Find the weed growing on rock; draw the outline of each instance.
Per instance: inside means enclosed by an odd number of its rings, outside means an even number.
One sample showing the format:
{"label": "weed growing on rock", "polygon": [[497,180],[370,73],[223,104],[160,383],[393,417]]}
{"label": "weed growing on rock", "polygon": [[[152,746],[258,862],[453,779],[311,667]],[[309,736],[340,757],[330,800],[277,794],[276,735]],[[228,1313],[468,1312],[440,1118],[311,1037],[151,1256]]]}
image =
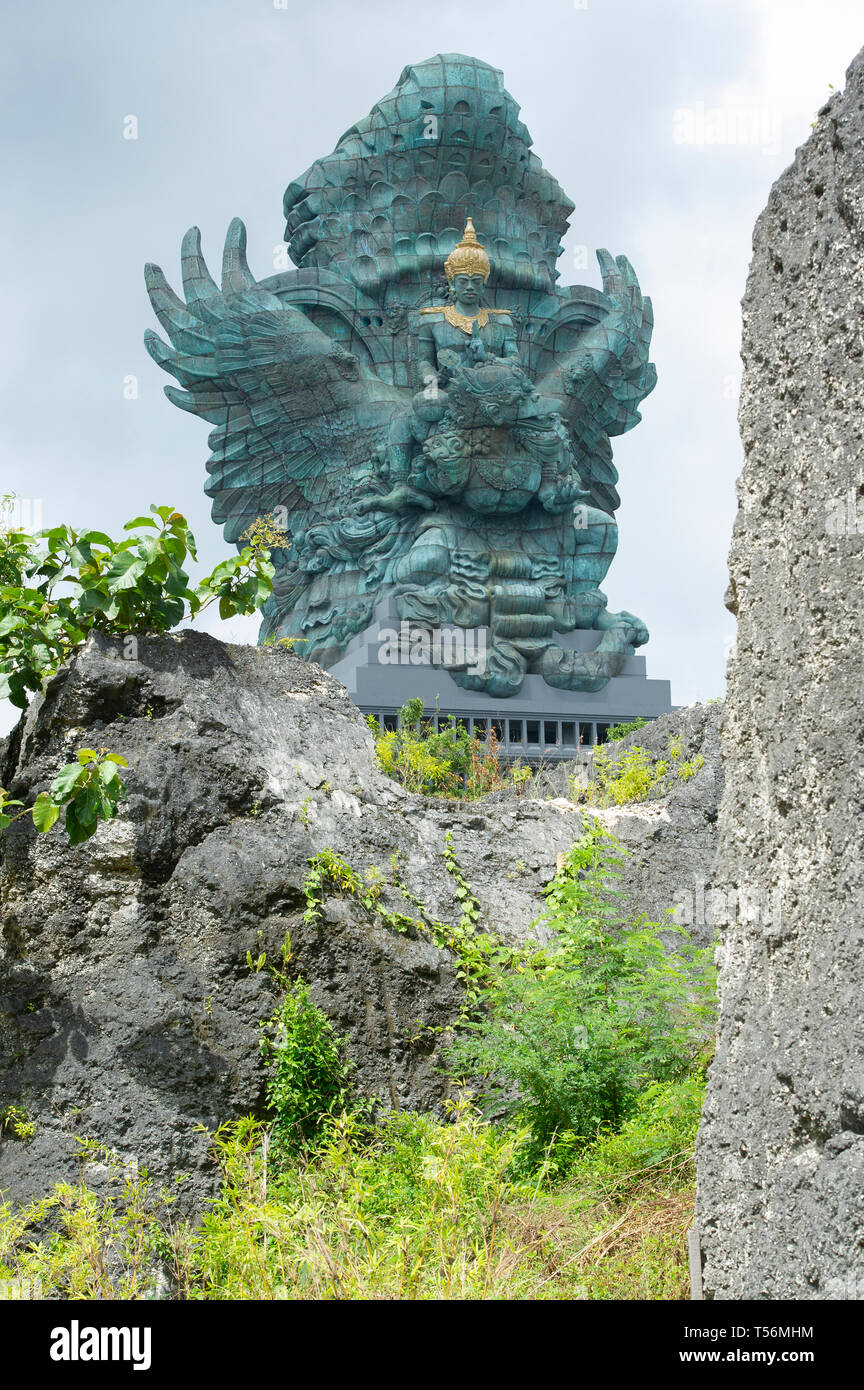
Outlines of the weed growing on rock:
{"label": "weed growing on rock", "polygon": [[280,1163],[314,1145],[319,1138],[326,1121],[355,1109],[350,1084],[351,1065],[344,1057],[342,1042],[332,1023],[312,999],[306,981],[298,979],[288,985],[262,1036],[262,1054],[270,1072],[267,1088],[267,1099],[275,1114],[270,1134],[271,1153]]}
{"label": "weed growing on rock", "polygon": [[36,1129],[35,1123],[28,1115],[26,1110],[21,1106],[11,1104],[0,1110],[0,1138],[5,1134],[10,1134],[22,1142],[29,1143],[35,1135]]}
{"label": "weed growing on rock", "polygon": [[522,954],[518,948],[506,946],[492,933],[478,928],[479,905],[464,877],[452,846],[452,834],[447,831],[443,853],[444,868],[455,882],[456,896],[461,906],[458,923],[446,923],[439,920],[402,880],[396,855],[391,860],[391,886],[421,914],[417,917],[387,906],[384,900],[385,879],[374,866],[361,875],[330,847],[309,858],[309,870],[304,881],[305,919],[310,925],[322,919],[324,901],[329,891],[352,896],[371,918],[387,928],[402,934],[418,934],[426,937],[441,949],[449,950],[454,958],[455,972],[465,989],[463,1015],[470,1017],[484,996],[484,992],[500,970],[514,967]]}
{"label": "weed growing on rock", "polygon": [[612,726],[606,731],[605,738],[605,743],[617,741],[623,738],[645,726],[649,722],[640,716],[634,720],[620,723]]}
{"label": "weed growing on rock", "polygon": [[467,1024],[449,1049],[449,1060],[463,1076],[485,1078],[487,1112],[527,1126],[530,1138],[524,1157],[531,1169],[548,1162],[565,1172],[572,1155],[608,1127],[621,1125],[635,1111],[641,1094],[650,1082],[684,1080],[704,1061],[711,1037],[714,983],[710,952],[697,950],[679,927],[675,951],[664,945],[654,924],[628,925],[619,921],[612,884],[620,860],[615,841],[594,823],[569,851],[546,893],[549,906],[540,921],[552,938],[522,969],[501,972],[485,991],[485,1016]]}
{"label": "weed growing on rock", "polygon": [[383,730],[373,715],[367,716],[367,722],[372,732],[379,764],[384,772],[413,792],[475,800],[508,785],[508,776],[499,759],[497,737],[492,731],[487,741],[477,738],[452,718],[446,726],[437,730],[433,721],[423,719],[423,702],[419,698],[407,702],[399,712],[400,726],[397,730]]}
{"label": "weed growing on rock", "polygon": [[701,753],[688,760],[683,760],[681,739],[670,737],[667,746],[667,757],[656,758],[642,746],[634,745],[617,754],[610,753],[604,745],[595,749],[593,755],[594,779],[585,792],[589,801],[603,807],[644,801],[652,794],[662,794],[669,790],[674,781],[688,781],[704,765]]}

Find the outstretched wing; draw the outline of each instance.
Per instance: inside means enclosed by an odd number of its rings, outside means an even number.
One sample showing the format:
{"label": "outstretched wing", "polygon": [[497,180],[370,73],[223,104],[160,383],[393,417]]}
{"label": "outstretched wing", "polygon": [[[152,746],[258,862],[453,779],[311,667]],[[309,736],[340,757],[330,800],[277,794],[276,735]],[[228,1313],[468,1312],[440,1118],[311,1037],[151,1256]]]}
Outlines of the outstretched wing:
{"label": "outstretched wing", "polygon": [[570,431],[584,484],[590,489],[598,507],[614,512],[620,501],[616,488],[618,476],[612,461],[610,437],[627,432],[642,419],[637,407],[656,385],[656,370],[648,358],[653,327],[653,311],[650,299],[643,297],[634,270],[625,256],[614,258],[603,248],[596,253],[603,277],[603,294],[608,307],[604,318],[584,331],[569,350],[559,356],[556,366],[538,384],[542,394],[554,397]]}
{"label": "outstretched wing", "polygon": [[149,330],[144,339],[150,355],[184,388],[165,387],[166,394],[175,404],[217,425],[210,437],[207,495],[213,499],[212,519],[225,528],[225,540],[236,544],[256,517],[277,512],[294,535],[346,507],[358,491],[358,481],[376,448],[384,441],[394,410],[404,405],[404,393],[382,381],[369,368],[312,323],[301,310],[285,304],[255,281],[246,262],[246,227],[238,218],[231,223],[225,242],[221,290],[212,279],[202,256],[198,228],[188,231],[182,243],[182,276],[186,303],[175,295],[158,266],[148,265],[145,274],[150,300],[171,345]]}

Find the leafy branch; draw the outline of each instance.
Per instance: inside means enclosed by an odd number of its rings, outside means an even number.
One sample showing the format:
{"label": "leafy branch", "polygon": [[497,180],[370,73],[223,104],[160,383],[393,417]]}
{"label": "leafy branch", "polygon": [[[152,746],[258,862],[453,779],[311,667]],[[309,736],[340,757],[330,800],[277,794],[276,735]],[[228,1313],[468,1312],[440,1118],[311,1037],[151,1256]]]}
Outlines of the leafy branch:
{"label": "leafy branch", "polygon": [[150,506],[150,516],[138,516],[127,522],[123,530],[132,534],[119,541],[98,530],[79,531],[65,524],[32,534],[2,524],[11,507],[11,498],[0,501],[0,696],[22,709],[28,704],[28,692],[37,691],[94,629],[116,636],[132,632],[161,634],[217,602],[222,619],[259,610],[272,592],[275,569],[270,559],[271,549],[289,543],[270,518],[259,518],[242,537],[249,542],[241,551],[218,564],[213,571],[193,587],[184,564],[197,558],[195,539],[184,516],[169,506]]}
{"label": "leafy branch", "polygon": [[65,829],[71,844],[80,843],[93,835],[100,820],[109,820],[117,814],[119,802],[125,797],[125,788],[119,769],[128,765],[121,755],[103,749],[98,750],[80,749],[75,762],[65,765],[53,780],[49,791],[40,793],[32,806],[26,807],[22,801],[10,798],[4,789],[0,787],[0,830],[25,817],[31,817],[36,831],[47,833],[58,820],[65,805]]}

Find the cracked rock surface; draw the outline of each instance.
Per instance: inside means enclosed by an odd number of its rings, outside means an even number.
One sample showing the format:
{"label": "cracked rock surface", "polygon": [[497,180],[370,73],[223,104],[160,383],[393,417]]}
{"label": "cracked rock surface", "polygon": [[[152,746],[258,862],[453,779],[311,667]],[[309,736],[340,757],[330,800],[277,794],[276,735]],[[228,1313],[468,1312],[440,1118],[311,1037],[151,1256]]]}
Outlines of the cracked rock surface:
{"label": "cracked rock surface", "polygon": [[[459,866],[481,905],[480,924],[510,939],[524,939],[543,902],[542,889],[582,827],[578,808],[526,801],[486,809],[412,795],[379,772],[364,719],[335,679],[284,650],[225,645],[204,633],[138,639],[138,660],[124,660],[122,642],[94,635],[33,705],[6,744],[0,782],[28,804],[80,747],[106,746],[126,757],[128,796],[119,816],[74,849],[59,831],[38,837],[28,818],[3,835],[0,982],[0,1106],[19,1103],[37,1123],[31,1144],[6,1134],[0,1146],[0,1190],[22,1201],[76,1175],[74,1134],[92,1138],[160,1178],[187,1171],[187,1204],[197,1206],[212,1184],[206,1137],[194,1128],[264,1111],[266,1075],[259,1052],[259,1021],[270,1016],[278,996],[270,973],[249,970],[247,952],[277,962],[287,930],[293,946],[289,972],[302,975],[347,1042],[360,1088],[394,1106],[434,1109],[447,1093],[438,1068],[441,1033],[459,1014],[463,994],[450,956],[425,938],[387,930],[351,896],[328,895],[320,923],[303,922],[308,858],[330,846],[357,871],[375,867],[388,877],[395,861],[404,884],[440,921],[457,922],[462,908],[442,853],[448,828]],[[419,915],[395,888],[384,894],[386,906]]]}
{"label": "cracked rock surface", "polygon": [[[264,1116],[267,1073],[260,1055],[260,1021],[271,1016],[279,991],[267,969],[249,969],[246,953],[278,963],[287,931],[291,942],[290,975],[301,975],[346,1042],[359,1089],[395,1107],[436,1110],[448,1093],[440,1058],[441,1039],[460,1013],[463,995],[453,958],[421,934],[400,935],[372,917],[354,896],[327,893],[320,922],[304,922],[308,858],[331,847],[355,870],[394,873],[438,921],[457,923],[463,906],[443,855],[449,830],[459,870],[480,904],[479,925],[514,943],[525,939],[544,904],[543,889],[580,832],[586,811],[569,801],[503,797],[466,804],[411,794],[379,771],[366,721],[334,678],[284,649],[225,645],[203,633],[138,638],[136,661],[123,659],[123,642],[94,634],[33,704],[0,753],[0,781],[28,805],[80,747],[105,747],[126,757],[128,797],[119,814],[82,845],[70,848],[59,828],[42,837],[23,819],[0,838],[2,911],[0,967],[0,1105],[20,1104],[37,1125],[29,1145],[6,1133],[0,1146],[0,1189],[17,1201],[44,1194],[58,1179],[76,1176],[74,1135],[89,1137],[161,1180],[187,1172],[184,1201],[194,1211],[213,1187],[207,1137],[199,1131],[248,1113]],[[663,835],[627,859],[622,880],[628,907],[664,908],[679,865],[673,806]],[[391,884],[383,889],[384,906],[418,917],[419,910]],[[706,776],[707,798],[716,807],[716,784]]]}
{"label": "cracked rock surface", "polygon": [[[719,753],[724,710],[722,702],[693,705],[663,716],[611,745],[605,750],[616,762],[627,748],[637,746],[646,749],[654,761],[664,760],[673,771],[644,801],[590,811],[618,839],[626,852],[619,883],[624,911],[632,918],[642,913],[661,926],[669,925],[669,909],[675,909],[674,921],[686,927],[698,945],[709,946],[715,934],[715,906],[712,876],[716,847],[717,811],[723,784],[723,771]],[[678,762],[702,758],[702,765],[689,780],[676,780],[669,748],[673,739],[680,749]]]}
{"label": "cracked rock surface", "polygon": [[729,890],[722,928],[719,1037],[698,1148],[698,1204],[704,1295],[716,1299],[864,1299],[864,857],[862,853],[864,686],[862,675],[864,492],[864,413],[861,406],[864,344],[864,50],[847,72],[847,86],[821,110],[814,131],[775,186],[755,228],[754,254],[744,301],[743,376],[740,422],[745,454],[730,561],[729,607],[738,615],[737,649],[730,665],[716,880]]}

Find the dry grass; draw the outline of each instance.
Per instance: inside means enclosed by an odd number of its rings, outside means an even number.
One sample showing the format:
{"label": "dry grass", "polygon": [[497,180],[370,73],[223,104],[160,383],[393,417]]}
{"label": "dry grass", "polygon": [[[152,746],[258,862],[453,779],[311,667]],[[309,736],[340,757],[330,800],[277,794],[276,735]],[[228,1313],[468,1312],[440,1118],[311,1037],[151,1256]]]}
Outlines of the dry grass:
{"label": "dry grass", "polygon": [[695,1187],[657,1188],[649,1181],[624,1201],[592,1200],[579,1188],[548,1199],[546,1206],[516,1207],[505,1213],[504,1224],[514,1243],[541,1252],[545,1270],[530,1297],[548,1297],[547,1286],[558,1291],[550,1296],[626,1300],[689,1299],[689,1283],[686,1232],[692,1220]]}

